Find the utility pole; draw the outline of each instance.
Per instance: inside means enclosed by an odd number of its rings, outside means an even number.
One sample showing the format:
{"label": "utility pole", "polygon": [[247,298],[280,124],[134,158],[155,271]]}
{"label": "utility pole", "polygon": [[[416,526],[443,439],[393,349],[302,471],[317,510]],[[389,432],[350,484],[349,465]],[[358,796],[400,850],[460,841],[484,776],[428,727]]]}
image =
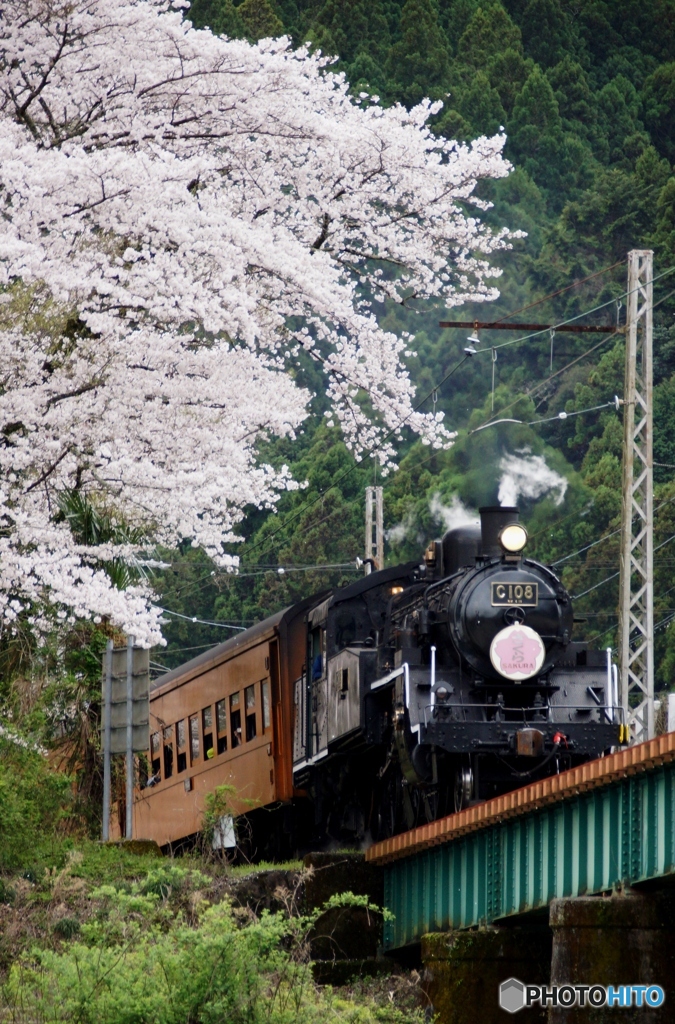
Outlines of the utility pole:
{"label": "utility pole", "polygon": [[366,491],[365,522],[365,573],[370,574],[373,561],[377,570],[384,568],[383,506],[383,486],[367,486]]}
{"label": "utility pole", "polygon": [[624,407],[624,425],[619,627],[620,649],[621,699],[634,742],[640,742],[654,737],[653,487],[653,418],[652,307],[653,253],[649,250],[632,250],[628,255],[628,270]]}
{"label": "utility pole", "polygon": [[103,786],[103,807],[102,838],[105,843],[109,840],[109,832],[111,801],[111,721],[112,699],[112,674],[113,640],[108,640],[106,647],[103,682],[103,724],[102,737],[104,769]]}
{"label": "utility pole", "polygon": [[133,808],[134,774],[133,714],[134,706],[133,678],[134,660],[134,638],[129,636],[127,642],[126,688],[126,817],[125,838],[130,841],[133,831]]}

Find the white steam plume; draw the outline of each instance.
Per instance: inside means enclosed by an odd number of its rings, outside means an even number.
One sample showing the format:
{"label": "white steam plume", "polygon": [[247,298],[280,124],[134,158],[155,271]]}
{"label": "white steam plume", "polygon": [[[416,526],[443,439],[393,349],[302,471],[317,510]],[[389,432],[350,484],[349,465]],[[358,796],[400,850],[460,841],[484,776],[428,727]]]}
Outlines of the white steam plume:
{"label": "white steam plume", "polygon": [[453,495],[449,506],[442,503],[440,493],[436,491],[429,504],[430,512],[435,518],[441,521],[446,530],[461,526],[479,524],[479,518],[476,512],[465,507],[458,495]]}
{"label": "white steam plume", "polygon": [[385,531],[385,537],[390,544],[394,545],[399,545],[405,540],[408,534],[414,526],[414,516],[407,516],[404,521],[386,530]]}
{"label": "white steam plume", "polygon": [[[475,525],[479,523],[479,518],[476,512],[465,507],[458,496],[453,495],[447,505],[443,503],[440,493],[436,491],[429,502],[429,509],[433,519],[440,523],[444,531],[455,527],[467,525]],[[414,539],[421,545],[426,541],[423,532],[419,530],[417,518],[414,511],[410,511],[401,523],[395,525],[385,532],[386,539],[393,545],[397,545],[408,539]]]}
{"label": "white steam plume", "polygon": [[499,485],[498,498],[501,506],[512,506],[517,504],[519,497],[534,499],[538,498],[549,492],[557,492],[554,496],[555,505],[560,505],[564,498],[568,484],[567,480],[547,465],[543,456],[535,455],[505,455],[501,460],[499,465],[502,472]]}

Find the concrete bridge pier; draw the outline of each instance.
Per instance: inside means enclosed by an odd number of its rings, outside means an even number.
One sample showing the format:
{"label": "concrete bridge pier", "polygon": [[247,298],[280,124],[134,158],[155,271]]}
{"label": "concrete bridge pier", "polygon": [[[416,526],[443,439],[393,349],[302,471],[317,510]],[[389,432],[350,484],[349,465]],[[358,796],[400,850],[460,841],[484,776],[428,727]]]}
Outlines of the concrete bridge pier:
{"label": "concrete bridge pier", "polygon": [[626,895],[580,897],[554,900],[550,905],[550,924],[553,935],[550,985],[620,986],[625,985],[660,985],[666,992],[665,1002],[659,1007],[567,1007],[549,1007],[549,1024],[603,1024],[620,1021],[624,1024],[671,1024],[675,1019],[675,900],[671,897],[632,894]]}
{"label": "concrete bridge pier", "polygon": [[[548,985],[551,959],[551,932],[545,927],[490,927],[467,931],[454,931],[423,935],[421,942],[421,953],[424,970],[424,986],[438,1024],[502,1024],[515,1018],[499,1007],[499,985],[511,976],[531,984]],[[521,1009],[517,1016],[517,1024],[545,1024],[547,1011],[539,1007]]]}

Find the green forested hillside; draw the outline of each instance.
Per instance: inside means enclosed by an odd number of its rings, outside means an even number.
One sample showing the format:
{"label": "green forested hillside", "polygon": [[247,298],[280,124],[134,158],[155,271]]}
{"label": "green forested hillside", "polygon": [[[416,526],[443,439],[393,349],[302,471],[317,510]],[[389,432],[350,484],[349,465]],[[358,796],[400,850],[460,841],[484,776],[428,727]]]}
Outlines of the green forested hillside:
{"label": "green forested hillside", "polygon": [[[489,221],[528,233],[501,260],[500,300],[494,305],[453,310],[417,308],[415,302],[381,310],[386,326],[414,333],[410,369],[422,400],[460,359],[467,332],[440,330],[439,319],[495,319],[538,302],[516,319],[551,323],[610,304],[584,317],[584,322],[613,323],[618,313],[613,299],[626,288],[625,253],[632,248],[654,248],[656,276],[675,265],[675,1],[576,2],[565,0],[405,0],[243,0],[195,0],[188,15],[198,26],[253,40],[284,31],[296,45],[306,42],[338,57],[332,71],[346,74],[355,95],[412,105],[427,96],[444,103],[433,119],[435,132],[464,140],[504,130],[514,171],[505,181],[483,185],[483,196],[493,202]],[[537,557],[554,561],[573,554],[560,566],[573,595],[593,589],[577,603],[587,620],[576,628],[602,645],[615,643],[617,580],[618,550],[616,534],[585,552],[574,553],[617,527],[620,513],[621,416],[613,407],[532,427],[506,424],[468,435],[493,412],[491,347],[519,339],[517,334],[485,331],[480,352],[427,398],[460,435],[451,451],[433,452],[403,434],[399,471],[382,480],[372,459],[357,466],[323,416],[321,379],[308,367],[307,380],[317,397],[300,444],[273,446],[265,457],[289,463],[307,487],[284,498],[276,515],[252,511],[242,530],[242,575],[236,579],[220,573],[193,551],[166,555],[173,567],[156,578],[166,607],[187,616],[244,625],[307,593],[352,577],[355,568],[292,570],[345,563],[363,552],[363,486],[384,483],[389,562],[412,556],[457,513],[458,501],[471,508],[496,499],[503,458],[543,456],[547,466],[569,481],[562,502],[559,489],[521,499]],[[623,394],[623,338],[556,334],[552,348],[548,335],[496,350],[494,410],[527,422],[594,407]],[[656,418],[657,504],[675,496],[675,300],[669,296],[673,279],[667,274],[655,283]],[[675,599],[669,580],[675,549],[665,542],[656,562],[659,685],[671,685],[675,648],[667,628]],[[165,628],[170,646],[156,658],[169,666],[192,656],[199,647],[223,639],[230,631],[174,618]],[[675,534],[675,504],[665,504],[657,514],[657,545]]]}

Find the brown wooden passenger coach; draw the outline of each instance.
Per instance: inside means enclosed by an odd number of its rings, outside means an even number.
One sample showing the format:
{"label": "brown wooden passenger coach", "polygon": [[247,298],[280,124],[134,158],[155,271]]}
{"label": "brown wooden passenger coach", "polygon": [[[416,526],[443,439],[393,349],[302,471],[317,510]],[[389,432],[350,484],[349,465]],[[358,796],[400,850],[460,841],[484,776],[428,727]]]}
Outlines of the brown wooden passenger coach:
{"label": "brown wooden passenger coach", "polygon": [[305,653],[305,603],[277,614],[161,677],[150,692],[150,783],[137,792],[134,810],[134,835],[155,839],[162,847],[198,833],[202,827],[205,795],[225,784],[234,787],[233,811],[239,813],[293,799],[292,755],[293,683],[301,674]]}

